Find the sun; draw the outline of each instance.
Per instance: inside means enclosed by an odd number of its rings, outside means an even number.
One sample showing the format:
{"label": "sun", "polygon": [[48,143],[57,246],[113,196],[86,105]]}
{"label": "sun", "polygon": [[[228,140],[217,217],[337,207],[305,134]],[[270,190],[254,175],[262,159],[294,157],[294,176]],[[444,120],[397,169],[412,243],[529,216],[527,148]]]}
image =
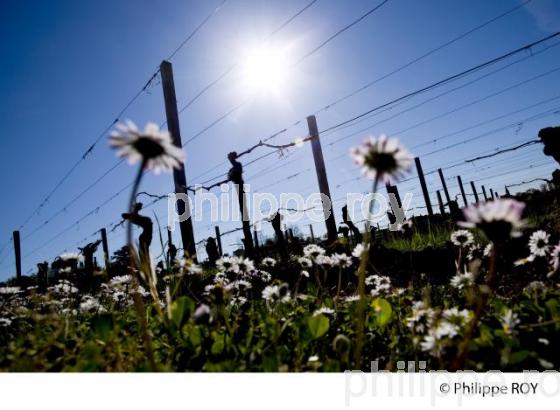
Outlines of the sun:
{"label": "sun", "polygon": [[264,46],[252,49],[247,52],[243,61],[243,82],[245,87],[252,93],[266,94],[271,93],[278,94],[286,85],[288,75],[288,67],[287,56],[284,50],[278,47]]}

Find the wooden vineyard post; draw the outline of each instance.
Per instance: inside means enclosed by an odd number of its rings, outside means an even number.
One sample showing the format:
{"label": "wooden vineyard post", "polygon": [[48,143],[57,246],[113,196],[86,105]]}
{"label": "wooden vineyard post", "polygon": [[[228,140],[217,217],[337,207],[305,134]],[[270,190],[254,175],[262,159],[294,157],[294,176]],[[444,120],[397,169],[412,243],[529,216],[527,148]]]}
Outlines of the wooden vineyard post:
{"label": "wooden vineyard post", "polygon": [[332,207],[332,203],[323,155],[315,115],[307,116],[307,119],[309,134],[312,137],[311,142],[312,150],[318,182],[320,193],[328,197],[330,204],[326,204],[323,200],[323,211],[327,230],[328,240],[332,242],[336,241],[338,237],[337,228]]}
{"label": "wooden vineyard post", "polygon": [[439,168],[438,171],[439,176],[442,183],[443,188],[448,208],[450,205],[451,199],[449,193],[445,179],[441,168]]}
{"label": "wooden vineyard post", "polygon": [[215,228],[216,239],[218,248],[219,255],[222,256],[223,256],[223,251],[222,247],[221,236],[219,226],[216,225]]}
{"label": "wooden vineyard post", "polygon": [[388,194],[392,194],[394,195],[398,205],[402,210],[402,204],[398,188],[396,185],[392,185],[389,183],[386,184],[386,189]]}
{"label": "wooden vineyard post", "polygon": [[[388,195],[393,195],[397,203],[398,208],[396,209],[393,208],[393,203],[389,197],[389,207],[392,213],[395,218],[395,220],[399,220],[400,216],[406,218],[405,211],[402,206],[402,204],[397,185],[391,185],[390,183],[386,183],[386,188]],[[401,214],[403,215],[398,215]]]}
{"label": "wooden vineyard post", "polygon": [[477,203],[479,202],[479,198],[477,190],[475,185],[473,181],[470,181],[471,189],[472,189],[476,204]]}
{"label": "wooden vineyard post", "polygon": [[172,232],[168,227],[167,231],[168,241],[168,247],[171,247],[173,245]]}
{"label": "wooden vineyard post", "polygon": [[492,201],[495,197],[495,196],[494,192],[492,188],[490,188],[490,198]]}
{"label": "wooden vineyard post", "polygon": [[[160,68],[168,128],[175,146],[182,149],[179,121],[172,67],[171,63],[167,61],[162,61]],[[194,238],[192,219],[190,213],[189,204],[179,199],[176,204],[179,215],[184,215],[187,211],[188,218],[180,223],[180,229],[183,249],[187,256],[196,260],[196,246]],[[184,164],[181,164],[180,169],[174,169],[173,175],[174,177],[175,193],[187,195],[187,184]]]}
{"label": "wooden vineyard post", "polygon": [[484,185],[481,185],[482,190],[485,202],[488,201],[488,198],[486,190]]}
{"label": "wooden vineyard post", "polygon": [[245,251],[249,257],[253,257],[253,253],[254,249],[253,239],[251,233],[251,224],[248,216],[249,214],[247,207],[247,204],[245,196],[245,184],[243,183],[239,185],[236,184],[238,194],[239,204],[242,220],[242,224],[244,236],[243,242]]}
{"label": "wooden vineyard post", "polygon": [[310,234],[311,242],[315,242],[315,238],[313,228],[314,227],[310,224],[309,226],[310,230]]}
{"label": "wooden vineyard post", "polygon": [[16,282],[18,285],[21,281],[22,273],[21,256],[21,252],[20,233],[17,229],[16,231],[13,231],[13,239],[15,256],[16,274]]}
{"label": "wooden vineyard post", "polygon": [[441,215],[445,215],[446,214],[445,210],[445,206],[444,206],[441,194],[442,193],[438,190],[436,191],[439,207]]}
{"label": "wooden vineyard post", "polygon": [[101,235],[103,254],[104,252],[104,257],[105,269],[108,274],[110,271],[110,257],[107,238],[107,233],[106,228],[102,228],[100,231]]}
{"label": "wooden vineyard post", "polygon": [[426,182],[421,163],[419,157],[415,157],[415,161],[417,172],[419,178],[424,199],[427,211],[429,216],[433,216],[433,210]]}
{"label": "wooden vineyard post", "polygon": [[457,176],[457,179],[460,190],[463,200],[465,207],[469,206],[468,205],[466,194],[463,185],[462,180],[460,176]]}

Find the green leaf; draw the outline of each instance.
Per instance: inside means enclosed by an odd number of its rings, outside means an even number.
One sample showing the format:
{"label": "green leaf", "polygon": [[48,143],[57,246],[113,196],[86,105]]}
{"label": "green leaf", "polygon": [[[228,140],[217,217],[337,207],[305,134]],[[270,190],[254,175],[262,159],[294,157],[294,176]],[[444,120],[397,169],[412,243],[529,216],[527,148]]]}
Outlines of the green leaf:
{"label": "green leaf", "polygon": [[225,347],[223,335],[219,335],[214,341],[211,348],[211,353],[214,355],[218,355],[222,353]]}
{"label": "green leaf", "polygon": [[187,323],[184,327],[183,325],[182,332],[183,336],[187,338],[194,347],[195,347],[199,346],[202,342],[202,336],[201,331],[199,327],[193,324],[189,323]]}
{"label": "green leaf", "polygon": [[193,300],[186,296],[183,296],[178,298],[172,302],[170,310],[171,314],[171,320],[177,328],[180,328],[183,323],[187,320],[190,315],[194,310],[195,304]]}
{"label": "green leaf", "polygon": [[104,314],[99,314],[92,318],[92,326],[96,333],[104,340],[108,338],[114,327],[114,322],[112,314],[108,313],[102,313]]}
{"label": "green leaf", "polygon": [[322,336],[328,331],[330,323],[328,318],[321,314],[319,314],[308,318],[307,324],[313,338],[316,339]]}
{"label": "green leaf", "polygon": [[510,365],[511,364],[515,364],[519,363],[523,361],[529,356],[531,352],[524,350],[513,353],[510,357],[509,360]]}
{"label": "green leaf", "polygon": [[375,320],[378,326],[384,326],[390,322],[392,315],[392,308],[390,304],[387,300],[381,298],[377,298],[372,301],[371,305],[374,310]]}

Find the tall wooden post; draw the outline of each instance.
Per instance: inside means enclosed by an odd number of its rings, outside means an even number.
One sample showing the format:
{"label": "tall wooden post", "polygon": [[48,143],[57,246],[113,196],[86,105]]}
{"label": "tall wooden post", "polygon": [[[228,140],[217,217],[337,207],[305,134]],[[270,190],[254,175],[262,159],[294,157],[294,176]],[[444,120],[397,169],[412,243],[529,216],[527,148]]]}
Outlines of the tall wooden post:
{"label": "tall wooden post", "polygon": [[398,188],[396,185],[391,185],[390,183],[386,183],[386,189],[388,194],[392,194],[394,195],[398,205],[402,210],[402,204]]}
{"label": "tall wooden post", "polygon": [[251,224],[249,219],[249,215],[246,203],[245,196],[245,185],[242,179],[240,184],[234,183],[238,195],[238,199],[240,211],[242,222],[242,228],[244,236],[243,242],[245,251],[248,256],[251,257],[254,249],[253,238],[251,232]]}
{"label": "tall wooden post", "polygon": [[436,191],[439,207],[441,215],[445,215],[446,214],[445,209],[445,207],[442,199],[441,192],[438,190]]}
{"label": "tall wooden post", "polygon": [[310,229],[310,237],[312,242],[316,241],[315,240],[314,231],[313,232],[313,227],[310,223],[309,227]]}
{"label": "tall wooden post", "polygon": [[488,198],[486,190],[484,185],[481,185],[482,190],[485,202],[488,201]]}
{"label": "tall wooden post", "polygon": [[258,233],[256,229],[254,229],[253,234],[254,245],[255,249],[258,249],[259,247]]}
{"label": "tall wooden post", "polygon": [[424,199],[427,211],[429,216],[433,216],[433,211],[432,206],[423,171],[421,163],[419,157],[415,157],[415,161],[417,172],[419,178]]}
{"label": "tall wooden post", "polygon": [[104,256],[105,269],[108,274],[110,271],[110,257],[108,245],[106,228],[102,228],[100,232],[101,233],[102,247],[104,255]]}
{"label": "tall wooden post", "polygon": [[215,228],[216,239],[218,248],[219,255],[222,256],[223,256],[223,251],[222,247],[221,236],[219,226],[216,225]]}
{"label": "tall wooden post", "polygon": [[329,206],[323,202],[323,209],[327,230],[328,240],[332,242],[337,240],[338,236],[337,232],[337,228],[332,207],[332,199],[330,193],[326,171],[316,120],[315,115],[307,116],[307,119],[309,134],[312,138],[311,143],[319,187],[320,193],[328,197],[330,202]]}
{"label": "tall wooden post", "polygon": [[441,167],[440,169],[439,167],[438,171],[442,184],[448,207],[451,201],[451,200],[447,186]]}
{"label": "tall wooden post", "polygon": [[494,192],[492,188],[490,188],[490,199],[492,199],[492,201],[495,197],[495,196]]}
{"label": "tall wooden post", "polygon": [[471,189],[472,189],[476,204],[477,203],[479,202],[479,198],[477,190],[475,185],[473,181],[470,181]]}
{"label": "tall wooden post", "polygon": [[457,179],[460,190],[463,200],[465,207],[469,206],[468,205],[467,199],[463,185],[462,180],[460,176],[457,176]]}
{"label": "tall wooden post", "polygon": [[[174,145],[182,149],[179,121],[172,67],[171,63],[167,61],[162,61],[160,68],[165,105],[168,129],[172,137]],[[179,200],[177,203],[177,211],[181,216],[187,212],[188,218],[180,223],[180,229],[184,252],[190,257],[196,260],[196,246],[194,238],[192,219],[189,204]],[[182,164],[179,169],[175,169],[173,173],[174,177],[175,193],[187,195],[187,184],[184,165]]]}
{"label": "tall wooden post", "polygon": [[21,252],[20,233],[17,229],[16,231],[13,231],[13,239],[15,256],[16,272],[16,282],[19,284],[21,281],[22,273],[21,256]]}
{"label": "tall wooden post", "polygon": [[167,230],[168,248],[172,246],[173,245],[172,232],[169,228]]}

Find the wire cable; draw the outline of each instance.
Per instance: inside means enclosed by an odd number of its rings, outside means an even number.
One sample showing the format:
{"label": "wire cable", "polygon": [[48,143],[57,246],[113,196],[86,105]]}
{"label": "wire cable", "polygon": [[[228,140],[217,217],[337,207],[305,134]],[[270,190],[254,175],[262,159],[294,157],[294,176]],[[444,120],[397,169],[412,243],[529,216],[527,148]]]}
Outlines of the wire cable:
{"label": "wire cable", "polygon": [[426,92],[480,70],[522,52],[529,50],[534,47],[560,35],[560,31],[525,45],[519,48],[460,72],[433,83],[429,85],[396,98],[390,101],[372,108],[360,114],[329,127],[320,132],[323,133],[333,130],[357,120],[365,116],[381,109],[392,105],[396,103],[409,98]]}

